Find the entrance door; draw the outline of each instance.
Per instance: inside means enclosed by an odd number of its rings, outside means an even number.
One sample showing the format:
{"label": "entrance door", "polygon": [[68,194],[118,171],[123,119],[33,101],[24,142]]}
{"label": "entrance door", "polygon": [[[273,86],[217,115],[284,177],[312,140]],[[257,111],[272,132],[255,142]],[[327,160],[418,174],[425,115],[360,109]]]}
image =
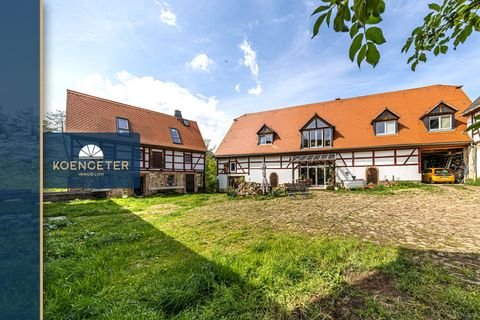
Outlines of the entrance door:
{"label": "entrance door", "polygon": [[327,166],[309,166],[305,167],[301,167],[300,174],[301,178],[306,179],[311,182],[312,185],[317,186],[325,186],[331,184],[333,171]]}
{"label": "entrance door", "polygon": [[325,177],[325,167],[321,166],[322,167],[317,167],[317,185],[322,185],[322,186],[326,184]]}
{"label": "entrance door", "polygon": [[186,174],[186,191],[187,193],[191,193],[195,192],[195,175],[193,174]]}
{"label": "entrance door", "polygon": [[312,186],[313,185],[317,185],[317,172],[316,167],[309,167],[308,170],[308,179]]}
{"label": "entrance door", "polygon": [[274,172],[270,174],[270,185],[272,188],[276,188],[278,185],[278,177],[277,173]]}
{"label": "entrance door", "polygon": [[367,184],[372,184],[377,185],[378,183],[378,179],[379,173],[377,168],[373,167],[369,168],[368,168],[366,172],[366,176]]}
{"label": "entrance door", "polygon": [[145,191],[144,190],[144,184],[145,180],[144,176],[140,176],[140,180],[138,188],[135,188],[134,190],[134,194],[138,196],[143,195]]}

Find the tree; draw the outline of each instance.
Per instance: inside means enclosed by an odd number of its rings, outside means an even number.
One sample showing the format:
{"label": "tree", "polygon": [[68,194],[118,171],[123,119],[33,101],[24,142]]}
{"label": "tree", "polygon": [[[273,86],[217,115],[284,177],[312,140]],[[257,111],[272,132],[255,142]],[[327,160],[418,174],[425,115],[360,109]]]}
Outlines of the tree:
{"label": "tree", "polygon": [[217,163],[214,157],[214,155],[213,151],[215,148],[215,146],[211,147],[211,140],[209,139],[205,139],[205,145],[207,146],[206,159],[206,191],[209,192],[216,192],[218,184],[217,183]]}
{"label": "tree", "polygon": [[[446,54],[451,45],[455,51],[457,46],[465,42],[473,31],[480,31],[480,16],[476,13],[480,8],[480,0],[441,0],[441,4],[433,3],[428,5],[430,12],[425,16],[423,25],[414,29],[401,50],[402,52],[407,53],[412,49],[412,53],[407,62],[414,72],[419,62],[427,62],[427,54],[432,53],[436,56],[440,54]],[[364,61],[375,67],[380,59],[379,46],[386,42],[382,30],[378,25],[381,21],[386,5],[384,0],[322,0],[325,4],[315,9],[311,16],[317,16],[313,29],[313,38],[319,34],[320,27],[325,23],[329,28],[333,17],[333,28],[335,32],[348,32],[352,40],[349,50],[349,56],[352,62],[356,59],[358,66]]]}
{"label": "tree", "polygon": [[46,132],[63,132],[64,130],[65,116],[65,111],[61,110],[55,110],[57,111],[49,112],[47,113],[43,121],[43,131]]}

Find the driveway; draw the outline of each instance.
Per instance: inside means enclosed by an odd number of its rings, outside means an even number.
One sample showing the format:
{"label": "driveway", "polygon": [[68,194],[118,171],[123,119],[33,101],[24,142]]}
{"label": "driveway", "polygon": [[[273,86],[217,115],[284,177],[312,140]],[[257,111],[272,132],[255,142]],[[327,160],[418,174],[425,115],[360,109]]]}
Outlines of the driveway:
{"label": "driveway", "polygon": [[255,225],[264,224],[279,230],[283,230],[333,235],[351,235],[376,242],[420,249],[450,252],[480,253],[480,187],[438,186],[432,190],[416,189],[397,190],[390,194],[376,194],[365,192],[338,192],[314,191],[312,197],[305,199],[281,198],[265,201],[244,200],[223,202],[209,207],[207,216],[213,219],[227,219],[233,224]]}

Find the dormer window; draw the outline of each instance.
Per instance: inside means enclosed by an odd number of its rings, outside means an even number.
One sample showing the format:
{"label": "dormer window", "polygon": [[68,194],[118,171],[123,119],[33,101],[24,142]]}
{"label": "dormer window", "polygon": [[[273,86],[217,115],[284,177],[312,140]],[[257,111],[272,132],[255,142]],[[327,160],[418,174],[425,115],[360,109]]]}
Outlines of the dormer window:
{"label": "dormer window", "polygon": [[429,125],[429,130],[433,131],[438,130],[447,130],[452,129],[452,115],[444,115],[440,116],[430,116],[428,121]]}
{"label": "dormer window", "polygon": [[450,130],[454,128],[454,115],[458,110],[451,106],[443,102],[441,102],[430,110],[422,117],[426,126],[429,131],[435,131]]}
{"label": "dormer window", "polygon": [[333,126],[321,118],[316,114],[301,130],[301,134],[302,140],[301,142],[302,148],[316,148],[331,147],[333,143]]}
{"label": "dormer window", "polygon": [[170,128],[170,131],[173,143],[176,144],[182,144],[179,132],[176,128]]}
{"label": "dormer window", "polygon": [[379,136],[384,135],[390,135],[398,133],[398,121],[400,117],[394,112],[385,107],[385,110],[381,113],[374,119],[372,121],[373,126],[375,135]]}
{"label": "dormer window", "polygon": [[376,135],[383,135],[396,134],[397,132],[396,128],[397,126],[397,120],[393,120],[391,121],[384,121],[376,122],[375,125]]}
{"label": "dormer window", "polygon": [[117,129],[117,133],[123,135],[129,135],[130,132],[129,123],[128,119],[117,117],[116,119]]}
{"label": "dormer window", "polygon": [[258,145],[269,145],[273,144],[274,140],[275,133],[273,129],[272,129],[266,125],[263,125],[259,131],[257,132],[258,138]]}
{"label": "dormer window", "polygon": [[271,134],[263,134],[259,135],[259,143],[260,145],[271,144],[273,143],[273,134],[269,133]]}

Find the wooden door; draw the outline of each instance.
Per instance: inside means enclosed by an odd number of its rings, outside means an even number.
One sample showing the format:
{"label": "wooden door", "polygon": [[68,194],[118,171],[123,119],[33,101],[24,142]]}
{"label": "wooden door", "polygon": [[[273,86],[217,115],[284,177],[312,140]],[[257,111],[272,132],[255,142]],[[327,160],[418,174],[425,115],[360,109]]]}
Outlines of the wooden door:
{"label": "wooden door", "polygon": [[274,172],[270,174],[270,185],[273,189],[274,188],[278,186],[278,177],[277,173]]}
{"label": "wooden door", "polygon": [[195,175],[193,174],[186,174],[186,191],[187,193],[191,193],[195,192]]}
{"label": "wooden door", "polygon": [[377,168],[373,167],[369,168],[368,168],[366,172],[366,176],[367,184],[372,184],[377,185],[378,183],[379,177],[379,173]]}

